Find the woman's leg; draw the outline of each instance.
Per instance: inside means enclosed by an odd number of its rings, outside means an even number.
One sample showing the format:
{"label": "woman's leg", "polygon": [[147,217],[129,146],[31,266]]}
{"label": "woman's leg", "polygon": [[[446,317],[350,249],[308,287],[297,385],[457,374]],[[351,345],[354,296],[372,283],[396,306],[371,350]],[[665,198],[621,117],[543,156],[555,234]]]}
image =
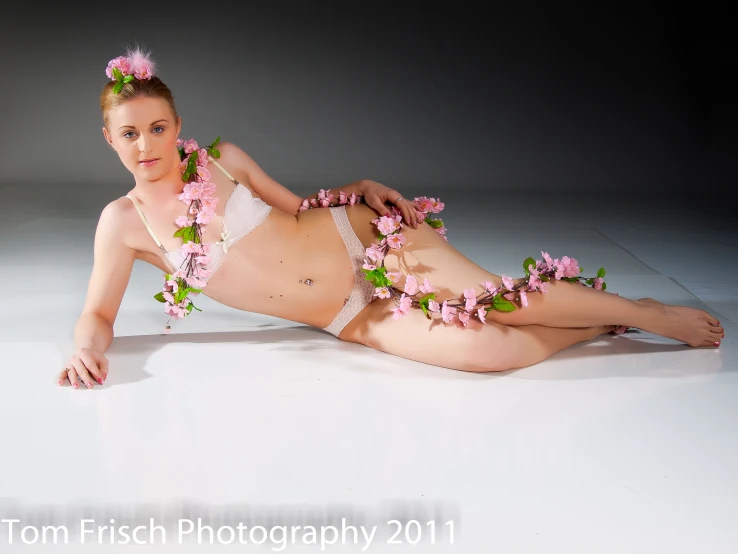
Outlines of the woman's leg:
{"label": "woman's leg", "polygon": [[488,360],[475,371],[501,371],[526,367],[536,364],[565,349],[578,343],[590,340],[616,329],[615,325],[609,325],[580,328],[554,328],[536,325],[525,325],[506,328],[504,332],[504,350],[498,351],[492,360]]}
{"label": "woman's leg", "polygon": [[549,327],[584,327],[613,324],[633,327],[684,342],[692,346],[715,346],[715,342],[720,340],[723,330],[718,320],[705,311],[684,306],[665,305],[655,301],[636,301],[586,286],[565,281],[550,281],[547,293],[535,292],[527,293],[528,306],[524,307],[516,301],[517,310],[510,312],[489,311],[487,317],[499,323],[512,326],[521,325],[541,325]]}

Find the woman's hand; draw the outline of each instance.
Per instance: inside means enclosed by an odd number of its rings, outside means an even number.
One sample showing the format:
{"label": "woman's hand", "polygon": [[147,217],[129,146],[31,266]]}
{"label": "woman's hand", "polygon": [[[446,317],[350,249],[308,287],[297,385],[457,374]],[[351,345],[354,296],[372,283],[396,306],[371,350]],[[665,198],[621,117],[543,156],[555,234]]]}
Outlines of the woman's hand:
{"label": "woman's hand", "polygon": [[394,205],[401,211],[404,221],[417,229],[419,223],[423,222],[422,214],[418,211],[420,205],[403,197],[399,192],[375,181],[369,180],[362,180],[360,187],[361,192],[367,205],[379,213],[380,216],[390,215],[390,210],[384,205],[387,203]]}
{"label": "woman's hand", "polygon": [[99,384],[103,384],[108,372],[108,359],[102,354],[89,348],[79,348],[75,354],[71,356],[64,369],[58,375],[57,382],[61,387],[67,380],[74,388],[78,388],[78,379],[82,380],[88,388],[92,388],[95,381]]}

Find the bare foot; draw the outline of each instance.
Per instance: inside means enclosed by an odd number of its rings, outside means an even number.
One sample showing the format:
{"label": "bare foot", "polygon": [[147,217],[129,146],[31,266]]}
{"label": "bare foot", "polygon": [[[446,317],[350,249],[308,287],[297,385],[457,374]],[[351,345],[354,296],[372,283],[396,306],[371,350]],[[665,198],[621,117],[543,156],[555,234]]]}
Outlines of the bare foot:
{"label": "bare foot", "polygon": [[644,330],[683,342],[693,347],[707,346],[718,347],[724,335],[724,330],[718,320],[705,311],[691,307],[665,304],[651,298],[642,298],[637,301],[653,310],[653,325],[649,325],[649,329]]}

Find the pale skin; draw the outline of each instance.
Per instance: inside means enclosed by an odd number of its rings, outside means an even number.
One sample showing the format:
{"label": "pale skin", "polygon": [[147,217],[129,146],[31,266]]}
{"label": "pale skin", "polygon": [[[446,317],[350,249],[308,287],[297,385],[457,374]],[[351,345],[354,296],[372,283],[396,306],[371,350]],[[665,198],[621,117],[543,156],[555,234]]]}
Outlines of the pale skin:
{"label": "pale skin", "polygon": [[[529,305],[512,312],[489,311],[485,325],[473,317],[465,329],[459,322],[444,324],[438,317],[430,321],[416,308],[399,321],[392,318],[393,299],[374,299],[342,331],[337,338],[406,358],[451,369],[478,372],[504,371],[533,365],[568,347],[611,331],[618,326],[628,326],[674,339],[693,347],[718,347],[724,331],[718,320],[701,309],[663,304],[652,299],[633,300],[577,284],[555,280],[547,293],[528,293]],[[229,249],[225,261],[201,293],[235,309],[267,314],[322,328],[331,322],[351,292],[354,278],[349,256],[328,209],[299,210],[302,199],[267,175],[251,157],[233,143],[221,142],[219,163],[255,196],[273,207],[265,221]],[[95,237],[94,262],[84,306],[75,329],[75,352],[57,376],[57,383],[85,389],[104,382],[110,367],[104,354],[114,339],[113,327],[136,258],[169,272],[173,269],[146,229],[129,198],[122,197],[109,203],[101,213]],[[102,135],[136,180],[130,194],[137,198],[151,227],[169,252],[181,246],[181,239],[174,237],[176,217],[186,214],[187,206],[177,198],[183,187],[176,143],[182,125],[162,99],[138,97],[112,109]],[[426,276],[436,288],[437,301],[458,301],[464,290],[490,280],[497,287],[502,278],[475,264],[418,217],[411,200],[400,200],[396,205],[401,211],[408,244],[399,251],[391,251],[385,261],[388,269],[414,275],[421,284]],[[376,241],[376,227],[371,223],[378,213],[384,215],[402,194],[375,181],[364,179],[336,189],[363,193],[368,204],[347,207],[349,221],[365,248]],[[209,165],[219,200],[215,218],[203,228],[203,243],[220,239],[224,207],[235,185],[219,170]],[[151,168],[139,164],[141,160],[158,158]],[[206,317],[205,313],[195,312],[190,317]],[[152,299],[152,308],[162,306]]]}

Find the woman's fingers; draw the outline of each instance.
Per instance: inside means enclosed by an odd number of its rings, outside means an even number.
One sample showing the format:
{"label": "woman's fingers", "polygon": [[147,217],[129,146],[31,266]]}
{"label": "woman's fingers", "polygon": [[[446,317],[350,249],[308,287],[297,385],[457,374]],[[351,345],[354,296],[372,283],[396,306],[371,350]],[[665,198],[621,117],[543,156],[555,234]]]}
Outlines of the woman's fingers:
{"label": "woman's fingers", "polygon": [[68,372],[70,382],[74,388],[79,388],[78,379],[81,379],[88,388],[92,388],[93,384],[92,379],[83,361],[78,356],[74,356],[73,362],[68,363],[67,367],[72,369]]}
{"label": "woman's fingers", "polygon": [[[86,384],[89,380],[93,380],[99,384],[103,384],[104,377],[103,372],[98,365],[98,361],[91,355],[89,350],[83,350],[80,355],[82,361],[86,367],[88,374],[85,380]],[[92,385],[89,383],[88,387]]]}

